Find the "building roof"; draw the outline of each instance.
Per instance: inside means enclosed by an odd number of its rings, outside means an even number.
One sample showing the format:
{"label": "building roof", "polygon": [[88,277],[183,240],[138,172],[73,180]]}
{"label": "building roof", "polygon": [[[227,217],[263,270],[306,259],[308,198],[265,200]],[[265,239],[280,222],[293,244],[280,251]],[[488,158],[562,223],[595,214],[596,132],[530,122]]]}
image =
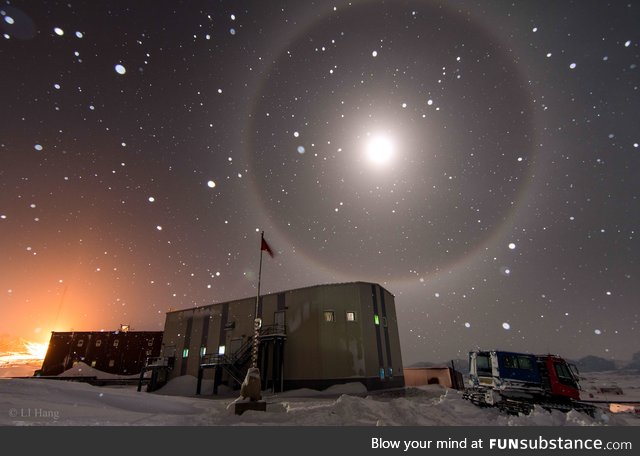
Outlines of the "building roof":
{"label": "building roof", "polygon": [[[263,294],[260,295],[261,297],[277,295],[283,293],[295,292],[297,291],[314,288],[323,287],[342,286],[360,284],[377,285],[388,293],[395,297],[395,295],[379,284],[371,282],[357,281],[351,282],[343,282],[320,284],[312,285],[293,289],[285,290]],[[198,309],[208,307],[215,305],[220,305],[233,302],[240,301],[247,299],[255,299],[255,296],[250,296],[242,298],[219,302],[209,304],[205,305],[168,311],[167,314],[181,312],[188,310]]]}

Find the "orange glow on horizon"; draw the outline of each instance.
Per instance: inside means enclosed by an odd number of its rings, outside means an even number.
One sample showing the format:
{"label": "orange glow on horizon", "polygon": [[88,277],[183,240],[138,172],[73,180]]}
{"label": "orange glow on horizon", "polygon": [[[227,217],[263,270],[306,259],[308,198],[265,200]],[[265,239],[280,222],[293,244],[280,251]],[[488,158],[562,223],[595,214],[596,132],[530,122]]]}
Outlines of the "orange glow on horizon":
{"label": "orange glow on horizon", "polygon": [[25,345],[28,354],[32,356],[36,360],[44,360],[49,346],[48,341],[47,343],[27,342]]}
{"label": "orange glow on horizon", "polygon": [[0,364],[7,364],[11,365],[32,363],[37,361],[40,362],[44,360],[48,349],[49,343],[28,342],[25,342],[22,351],[17,346],[15,351],[5,353],[0,356]]}

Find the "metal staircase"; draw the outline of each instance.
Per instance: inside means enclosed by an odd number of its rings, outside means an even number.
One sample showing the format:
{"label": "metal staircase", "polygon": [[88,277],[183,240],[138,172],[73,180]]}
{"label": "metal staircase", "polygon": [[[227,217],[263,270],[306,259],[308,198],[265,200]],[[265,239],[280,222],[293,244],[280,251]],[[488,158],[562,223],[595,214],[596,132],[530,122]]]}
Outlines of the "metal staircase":
{"label": "metal staircase", "polygon": [[[220,370],[226,371],[230,378],[235,382],[234,386],[239,387],[243,382],[247,373],[251,359],[253,343],[253,337],[250,337],[234,353],[228,354],[207,354],[201,357],[198,375],[197,389],[196,394],[201,394],[201,385],[205,369],[213,368],[217,374],[213,374],[216,378],[214,385],[214,394],[216,393]],[[259,334],[260,342],[268,342],[275,338],[286,339],[286,327],[283,325],[265,325],[260,329]]]}
{"label": "metal staircase", "polygon": [[200,364],[200,370],[218,366],[225,370],[233,380],[240,384],[244,381],[248,367],[248,362],[251,356],[251,350],[253,342],[253,338],[249,338],[237,351],[231,354],[209,354],[202,356]]}

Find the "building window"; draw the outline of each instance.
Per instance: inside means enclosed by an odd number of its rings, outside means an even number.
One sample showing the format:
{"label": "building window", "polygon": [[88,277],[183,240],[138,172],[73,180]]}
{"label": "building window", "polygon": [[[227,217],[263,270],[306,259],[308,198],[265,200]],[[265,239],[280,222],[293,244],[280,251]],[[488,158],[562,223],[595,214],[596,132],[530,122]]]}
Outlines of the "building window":
{"label": "building window", "polygon": [[224,355],[225,353],[226,348],[225,345],[221,345],[220,347],[219,345],[218,354],[220,355]]}
{"label": "building window", "polygon": [[153,346],[154,339],[153,338],[149,340],[148,341],[148,345],[149,347]]}
{"label": "building window", "polygon": [[95,346],[98,347],[100,347],[102,343],[102,340],[96,340]]}
{"label": "building window", "polygon": [[91,367],[95,367],[96,365],[96,360],[95,360],[91,362]]}
{"label": "building window", "polygon": [[389,378],[393,377],[393,369],[394,368],[390,367],[388,369],[388,377],[391,377]]}
{"label": "building window", "polygon": [[202,357],[206,355],[206,346],[202,346],[200,349],[200,356]]}
{"label": "building window", "polygon": [[115,360],[111,359],[113,360],[109,360],[108,366],[110,367],[114,367],[115,363]]}
{"label": "building window", "polygon": [[146,356],[149,357],[152,355],[152,350],[146,350]]}
{"label": "building window", "polygon": [[346,314],[346,320],[350,322],[355,322],[356,320],[356,312],[354,311],[347,311]]}
{"label": "building window", "polygon": [[117,348],[119,344],[119,340],[117,339],[116,338],[113,342],[113,347],[116,347]]}
{"label": "building window", "polygon": [[377,314],[374,314],[374,323],[377,327],[380,324],[379,317]]}
{"label": "building window", "polygon": [[324,321],[327,322],[334,322],[335,320],[335,315],[334,311],[324,311]]}
{"label": "building window", "polygon": [[84,344],[84,340],[79,340],[77,343],[77,347],[82,347]]}
{"label": "building window", "polygon": [[383,327],[387,327],[387,318],[388,317],[384,316],[382,318],[382,325]]}
{"label": "building window", "polygon": [[182,356],[183,358],[187,358],[189,354],[189,350],[188,348],[184,348],[183,351]]}
{"label": "building window", "polygon": [[379,375],[380,379],[384,379],[385,377],[385,371],[383,367],[380,367],[379,371]]}

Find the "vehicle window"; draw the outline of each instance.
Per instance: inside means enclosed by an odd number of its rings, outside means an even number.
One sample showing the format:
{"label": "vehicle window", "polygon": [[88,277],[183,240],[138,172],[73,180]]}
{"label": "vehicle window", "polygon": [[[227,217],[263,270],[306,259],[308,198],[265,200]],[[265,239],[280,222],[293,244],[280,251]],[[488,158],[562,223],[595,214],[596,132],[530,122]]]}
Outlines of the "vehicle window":
{"label": "vehicle window", "polygon": [[559,363],[554,363],[554,368],[557,376],[560,383],[573,387],[577,387],[577,386],[569,368],[565,364]]}
{"label": "vehicle window", "polygon": [[516,357],[509,355],[505,355],[504,358],[504,367],[507,368],[513,369],[518,368],[517,359]]}
{"label": "vehicle window", "polygon": [[533,368],[533,364],[530,357],[526,357],[522,356],[518,358],[518,366],[520,369],[527,370],[532,370]]}
{"label": "vehicle window", "polygon": [[491,375],[492,373],[491,364],[489,355],[478,354],[476,358],[476,368],[478,375]]}

